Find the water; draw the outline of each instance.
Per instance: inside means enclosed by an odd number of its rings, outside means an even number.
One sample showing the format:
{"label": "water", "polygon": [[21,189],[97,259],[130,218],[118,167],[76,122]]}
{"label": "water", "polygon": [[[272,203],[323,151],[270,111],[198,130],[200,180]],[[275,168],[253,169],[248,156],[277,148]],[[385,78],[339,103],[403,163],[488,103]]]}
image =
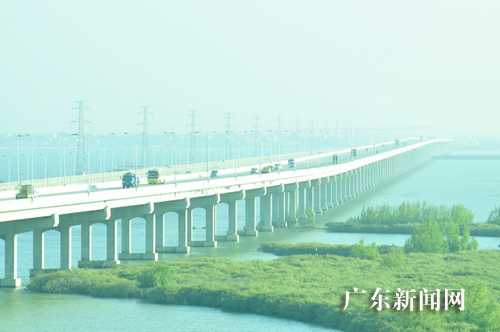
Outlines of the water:
{"label": "water", "polygon": [[[0,290],[0,331],[33,330],[87,330],[102,331],[119,330],[220,331],[326,331],[318,327],[286,320],[243,314],[226,313],[216,309],[155,305],[129,300],[96,299],[72,295],[32,294],[22,290]],[[398,205],[404,201],[426,200],[430,204],[442,205],[463,204],[475,213],[475,221],[485,221],[495,205],[500,205],[499,172],[500,161],[490,160],[438,160],[430,163],[407,175],[397,179],[325,213],[317,216],[317,224],[321,226],[330,221],[341,221],[359,213],[364,205],[368,206],[384,204]],[[270,241],[287,242],[301,242],[316,241],[334,244],[340,243],[353,244],[365,238],[365,243],[390,244],[403,245],[408,235],[326,233],[322,230],[299,230],[285,229],[269,233],[260,233],[258,237],[241,237],[239,243],[219,242],[217,248],[192,248],[191,255],[175,254],[162,254],[159,259],[172,259],[177,258],[192,259],[203,256],[228,257],[238,260],[275,259],[273,255],[255,251],[261,243]],[[31,233],[19,235],[19,276],[25,279],[32,262]],[[58,234],[49,232],[46,237],[46,267],[58,267],[59,257],[58,249],[59,243]],[[96,225],[93,231],[93,259],[104,259],[106,248],[101,244],[105,238],[104,225]],[[144,251],[144,221],[134,219],[133,251]],[[167,246],[176,244],[174,215],[167,215],[166,220]],[[194,210],[194,239],[202,238],[204,231],[201,220],[204,215],[203,210]],[[479,249],[498,249],[500,238],[478,237]],[[73,227],[73,261],[75,265],[79,257],[79,227]],[[218,234],[225,226],[226,206],[218,206]],[[3,276],[3,254],[0,258],[0,276]],[[0,253],[4,252],[4,243],[0,240]],[[244,209],[239,204],[240,214]]]}

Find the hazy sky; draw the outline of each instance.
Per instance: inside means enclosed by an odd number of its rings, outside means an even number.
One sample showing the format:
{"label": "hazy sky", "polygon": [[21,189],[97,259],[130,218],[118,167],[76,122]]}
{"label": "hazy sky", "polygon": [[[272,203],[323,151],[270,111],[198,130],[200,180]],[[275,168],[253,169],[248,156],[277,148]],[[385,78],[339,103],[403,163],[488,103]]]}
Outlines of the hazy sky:
{"label": "hazy sky", "polygon": [[261,129],[276,129],[278,116],[282,116],[283,128],[295,129],[298,117],[301,129],[310,128],[312,118],[316,128],[344,126],[434,126],[458,131],[482,131],[497,132],[500,121],[500,1],[460,1],[456,0],[394,1],[235,1],[66,1],[45,0],[41,1],[0,1],[0,132],[76,132],[76,100],[86,100],[89,108],[90,131],[95,133],[129,131],[139,131],[141,106],[150,106],[153,131],[188,132],[189,110],[198,110],[199,131],[225,131],[225,113],[231,112],[234,130],[252,130],[255,113],[261,117]]}

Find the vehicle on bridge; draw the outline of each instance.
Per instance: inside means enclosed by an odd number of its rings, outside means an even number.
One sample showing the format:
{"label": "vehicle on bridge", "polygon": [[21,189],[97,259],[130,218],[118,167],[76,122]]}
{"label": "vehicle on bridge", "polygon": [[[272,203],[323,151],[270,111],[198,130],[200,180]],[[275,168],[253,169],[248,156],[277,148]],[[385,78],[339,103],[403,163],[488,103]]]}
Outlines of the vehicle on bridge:
{"label": "vehicle on bridge", "polygon": [[258,174],[258,169],[254,167],[255,168],[251,168],[250,173],[251,174]]}
{"label": "vehicle on bridge", "polygon": [[280,163],[276,163],[273,168],[272,170],[274,171],[278,171],[282,169],[282,165]]}
{"label": "vehicle on bridge", "polygon": [[219,175],[219,171],[217,170],[212,170],[210,176],[211,177],[218,177]]}
{"label": "vehicle on bridge", "polygon": [[261,173],[271,173],[272,171],[272,166],[266,166],[261,169]]}
{"label": "vehicle on bridge", "polygon": [[140,177],[136,175],[137,174],[130,172],[126,172],[122,177],[122,187],[125,188],[138,187],[138,186],[140,182]]}
{"label": "vehicle on bridge", "polygon": [[337,165],[339,161],[338,155],[336,154],[334,154],[332,158],[332,161],[334,165]]}
{"label": "vehicle on bridge", "polygon": [[34,198],[38,197],[37,196],[38,191],[33,188],[32,190],[32,185],[22,185],[19,190],[19,191],[16,195],[16,199]]}
{"label": "vehicle on bridge", "polygon": [[161,176],[160,173],[159,169],[155,169],[157,168],[148,170],[147,176],[148,184],[162,184],[166,182],[166,181],[165,177]]}
{"label": "vehicle on bridge", "polygon": [[295,159],[292,158],[288,160],[288,164],[289,168],[295,168],[296,166]]}

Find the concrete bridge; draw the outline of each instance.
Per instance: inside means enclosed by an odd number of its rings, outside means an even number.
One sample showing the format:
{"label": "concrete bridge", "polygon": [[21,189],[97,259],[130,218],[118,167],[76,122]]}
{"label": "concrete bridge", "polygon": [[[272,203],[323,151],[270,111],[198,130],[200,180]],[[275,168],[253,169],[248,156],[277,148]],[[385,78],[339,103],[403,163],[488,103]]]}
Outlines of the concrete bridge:
{"label": "concrete bridge", "polygon": [[[234,169],[220,170],[221,178],[211,178],[205,173],[180,175],[163,185],[143,186],[136,189],[122,189],[119,181],[105,182],[89,190],[85,185],[47,188],[35,199],[5,199],[0,201],[0,237],[5,243],[5,278],[0,279],[0,287],[19,287],[22,281],[17,276],[17,237],[20,233],[33,232],[33,267],[30,271],[30,275],[49,271],[44,266],[44,233],[50,230],[57,230],[60,234],[60,269],[71,269],[71,231],[73,226],[81,225],[81,259],[78,263],[79,267],[103,268],[119,264],[121,260],[158,260],[158,253],[189,253],[192,246],[217,247],[217,241],[238,241],[240,236],[258,236],[258,232],[272,232],[275,227],[287,227],[287,221],[296,220],[309,210],[315,213],[321,213],[422,164],[441,152],[449,140],[412,138],[298,158],[296,168],[286,168],[287,160],[275,161],[284,165],[282,170],[268,174],[250,174],[250,166]],[[98,223],[106,225],[106,236],[107,260],[92,260],[92,233],[91,226]],[[131,218],[143,218],[145,222],[145,253],[131,253]],[[205,241],[192,241],[192,211],[196,208],[205,208]],[[171,212],[177,213],[178,233],[177,246],[165,246],[165,230],[164,215]],[[228,228],[225,235],[216,235],[217,214],[216,209],[217,204],[226,204],[228,208]],[[245,220],[237,220],[237,204],[238,200],[244,200]],[[121,249],[117,248],[117,237],[121,235]],[[120,235],[117,226],[118,219],[122,224]],[[244,222],[243,229],[238,230],[238,222]],[[260,213],[257,221],[257,208]]]}

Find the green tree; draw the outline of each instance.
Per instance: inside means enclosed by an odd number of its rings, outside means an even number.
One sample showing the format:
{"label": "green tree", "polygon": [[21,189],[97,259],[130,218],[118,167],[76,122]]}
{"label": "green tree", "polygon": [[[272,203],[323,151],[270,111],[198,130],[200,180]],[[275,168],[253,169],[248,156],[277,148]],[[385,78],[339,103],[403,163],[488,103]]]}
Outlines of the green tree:
{"label": "green tree", "polygon": [[445,239],[443,232],[436,221],[432,220],[427,221],[423,222],[406,242],[404,248],[407,253],[414,252],[424,252],[445,253],[449,252],[448,244]]}
{"label": "green tree", "polygon": [[496,206],[495,206],[493,210],[491,212],[486,222],[486,223],[499,225],[500,227],[500,207]]}
{"label": "green tree", "polygon": [[463,230],[462,231],[461,246],[461,250],[477,250],[478,248],[478,243],[475,237],[470,238],[470,232],[468,226],[464,226]]}
{"label": "green tree", "polygon": [[464,299],[464,308],[463,317],[458,316],[465,321],[474,323],[479,326],[481,331],[500,331],[500,305],[493,297],[487,283],[483,281],[475,281],[473,282],[469,282],[464,285],[465,292]]}

